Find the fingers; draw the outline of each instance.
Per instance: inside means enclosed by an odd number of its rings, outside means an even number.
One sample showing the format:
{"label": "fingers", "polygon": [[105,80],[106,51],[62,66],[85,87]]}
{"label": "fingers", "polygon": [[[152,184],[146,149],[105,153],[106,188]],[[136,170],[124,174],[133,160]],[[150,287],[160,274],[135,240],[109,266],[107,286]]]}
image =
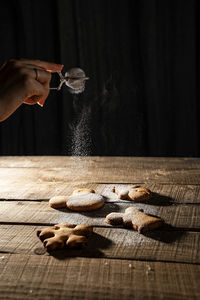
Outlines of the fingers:
{"label": "fingers", "polygon": [[36,68],[32,68],[32,74],[31,74],[35,80],[36,80],[42,84],[45,84],[45,86],[49,85],[49,84],[51,80],[51,74],[50,72],[45,70],[41,68],[35,67]]}
{"label": "fingers", "polygon": [[[49,85],[51,78],[51,71],[59,71],[63,69],[63,65],[37,60],[32,60],[26,59],[20,60],[12,59],[5,62],[0,69],[0,82],[3,83],[1,91],[2,97],[0,98],[5,99],[6,114],[3,114],[7,117],[11,114],[23,103],[25,103],[29,105],[33,105],[37,103],[42,106],[43,106],[49,93]],[[9,106],[7,105],[9,102]]]}
{"label": "fingers", "polygon": [[[30,105],[33,105],[37,103],[41,106],[43,106],[47,97],[49,93],[49,84],[51,80],[51,72],[47,71],[43,68],[39,66],[31,64],[36,61],[30,60],[13,60],[11,59],[5,63],[5,67],[4,68],[6,77],[10,77],[14,78],[15,76],[16,81],[21,83],[22,84],[24,82],[29,95],[24,99],[23,103]],[[50,65],[52,64],[50,63],[46,63]]]}
{"label": "fingers", "polygon": [[29,64],[39,67],[43,68],[48,71],[61,71],[63,67],[63,65],[50,62],[43,61],[37,60],[21,59],[19,60],[23,62],[24,63]]}
{"label": "fingers", "polygon": [[30,65],[23,65],[19,67],[14,71],[16,72],[16,76],[20,77],[22,79],[28,77],[33,79],[45,85],[46,88],[49,84],[51,80],[51,72],[47,71],[42,68],[36,66]]}
{"label": "fingers", "polygon": [[30,105],[33,105],[39,102],[41,107],[42,106],[43,106],[45,101],[48,96],[49,92],[49,89],[40,84],[39,82],[35,81],[34,82],[30,91],[26,97],[26,99],[24,99],[23,103]]}
{"label": "fingers", "polygon": [[43,107],[45,102],[47,98],[49,93],[44,97],[42,98],[36,103],[39,105],[42,107]]}
{"label": "fingers", "polygon": [[[46,81],[47,76],[50,77],[50,72],[53,71],[61,71],[63,67],[63,65],[51,63],[52,62],[45,62],[37,60],[28,60],[22,59],[18,60],[14,59],[8,59],[2,66],[0,70],[1,72],[3,71],[5,75],[9,75],[8,76],[16,74],[20,73],[23,75],[30,75],[32,74],[27,72],[31,70],[29,69],[34,69],[36,68],[42,72],[41,76],[41,80],[40,82],[42,83]],[[34,76],[35,78],[36,74],[32,72],[33,78]],[[46,74],[45,79],[43,79],[43,75]],[[44,72],[48,72],[49,73],[44,73]]]}

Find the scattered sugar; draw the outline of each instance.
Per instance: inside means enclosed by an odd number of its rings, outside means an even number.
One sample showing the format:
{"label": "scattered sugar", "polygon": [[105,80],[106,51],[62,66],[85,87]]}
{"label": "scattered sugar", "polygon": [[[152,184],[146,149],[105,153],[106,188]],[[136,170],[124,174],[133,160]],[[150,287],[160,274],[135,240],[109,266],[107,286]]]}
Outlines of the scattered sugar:
{"label": "scattered sugar", "polygon": [[147,265],[147,270],[150,271],[153,269],[149,266],[151,265]]}
{"label": "scattered sugar", "polygon": [[147,265],[146,275],[149,275],[151,271],[152,273],[154,271],[153,268],[152,269],[150,265]]}
{"label": "scattered sugar", "polygon": [[[119,243],[123,244],[123,246],[131,246],[134,244],[145,244],[150,243],[152,242],[150,238],[147,237],[142,235],[131,229],[127,231],[126,235],[120,234],[121,229],[116,230],[118,231],[112,233],[112,242],[116,244],[120,244]],[[122,230],[123,232],[123,229]]]}

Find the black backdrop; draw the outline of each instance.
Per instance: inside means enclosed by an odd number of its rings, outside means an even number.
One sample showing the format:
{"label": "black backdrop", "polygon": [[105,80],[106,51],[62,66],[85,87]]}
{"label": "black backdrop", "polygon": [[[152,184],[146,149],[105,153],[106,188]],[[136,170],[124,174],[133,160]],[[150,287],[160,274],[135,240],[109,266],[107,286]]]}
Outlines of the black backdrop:
{"label": "black backdrop", "polygon": [[191,0],[125,0],[121,1],[109,0],[8,0],[0,2],[0,63],[9,58],[37,58],[64,64],[66,69],[75,66],[81,66],[90,78],[84,94],[75,97],[68,92],[66,88],[59,92],[51,92],[44,107],[23,105],[8,119],[0,124],[0,155],[66,155],[70,154],[160,156],[199,156],[199,38],[199,1]]}

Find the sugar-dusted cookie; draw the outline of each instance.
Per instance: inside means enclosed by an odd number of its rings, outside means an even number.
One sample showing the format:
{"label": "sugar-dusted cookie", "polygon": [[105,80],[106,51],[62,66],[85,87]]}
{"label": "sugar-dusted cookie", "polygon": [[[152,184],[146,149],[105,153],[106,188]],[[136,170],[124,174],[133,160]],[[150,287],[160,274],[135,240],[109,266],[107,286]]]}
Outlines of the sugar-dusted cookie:
{"label": "sugar-dusted cookie", "polygon": [[87,193],[83,194],[80,194],[68,196],[66,200],[66,204],[67,208],[77,211],[86,211],[95,210],[101,208],[104,204],[104,198],[102,195],[94,193]]}
{"label": "sugar-dusted cookie", "polygon": [[55,208],[61,208],[66,207],[66,201],[67,197],[65,196],[56,196],[52,197],[49,201],[49,203],[50,207]]}
{"label": "sugar-dusted cookie", "polygon": [[152,197],[152,193],[149,189],[141,187],[134,185],[136,186],[121,188],[113,188],[112,191],[117,194],[119,199],[127,199],[131,200],[135,202],[143,202],[150,199]]}
{"label": "sugar-dusted cookie", "polygon": [[74,190],[72,194],[72,195],[83,194],[91,193],[95,193],[96,192],[92,189],[88,188],[81,188]]}
{"label": "sugar-dusted cookie", "polygon": [[151,230],[153,230],[161,226],[164,222],[161,218],[150,216],[146,214],[142,211],[134,207],[130,207],[126,209],[124,213],[114,213],[116,212],[111,213],[106,216],[106,222],[109,224],[114,225],[118,225],[123,224],[125,228],[126,227],[128,228],[132,228],[140,233]]}
{"label": "sugar-dusted cookie", "polygon": [[116,193],[119,199],[128,199],[129,188],[128,187],[126,188],[122,188],[116,189],[115,186],[112,190],[112,192]]}
{"label": "sugar-dusted cookie", "polygon": [[38,230],[37,231],[37,235],[43,243],[48,252],[54,250],[58,248],[62,248],[66,246],[70,248],[73,248],[81,246],[85,244],[89,235],[91,234],[93,230],[93,226],[79,225],[75,226],[65,223],[60,223],[62,224],[58,224],[53,227],[49,227]]}

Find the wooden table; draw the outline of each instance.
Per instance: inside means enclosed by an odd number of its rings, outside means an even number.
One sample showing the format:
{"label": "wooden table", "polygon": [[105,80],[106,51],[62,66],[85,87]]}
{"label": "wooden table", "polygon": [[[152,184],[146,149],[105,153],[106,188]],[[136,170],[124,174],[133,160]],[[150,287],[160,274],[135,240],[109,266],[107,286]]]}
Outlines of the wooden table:
{"label": "wooden table", "polygon": [[[0,299],[35,299],[144,299],[200,299],[200,159],[188,158],[150,158],[128,157],[91,157],[83,158],[59,157],[0,157],[0,285]],[[42,244],[36,235],[36,230],[45,226],[53,225],[63,221],[69,222],[73,224],[94,224],[94,232],[88,242],[86,248],[79,250],[60,250],[52,255],[44,252]],[[105,223],[105,216],[112,211],[122,211],[131,204],[143,208],[145,212],[162,217],[167,224],[162,228],[144,235],[119,227],[112,227]],[[64,194],[68,196],[76,187],[90,187],[107,197],[104,207],[94,212],[82,213],[72,212],[66,209],[56,210],[49,207],[48,201],[51,196]],[[122,186],[130,184],[140,184],[151,189],[155,194],[152,200],[144,204],[134,204],[129,201],[119,199],[111,192],[112,186]]]}

